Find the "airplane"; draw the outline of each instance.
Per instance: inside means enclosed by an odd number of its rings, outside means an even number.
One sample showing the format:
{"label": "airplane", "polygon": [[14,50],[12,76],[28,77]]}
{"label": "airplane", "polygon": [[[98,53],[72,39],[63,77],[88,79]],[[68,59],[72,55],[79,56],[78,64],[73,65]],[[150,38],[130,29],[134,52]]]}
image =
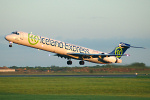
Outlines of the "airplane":
{"label": "airplane", "polygon": [[129,44],[122,42],[120,42],[119,46],[118,46],[111,52],[107,53],[91,49],[80,46],[79,46],[72,44],[56,40],[49,38],[44,37],[32,34],[32,32],[30,33],[22,32],[20,31],[16,32],[18,31],[14,32],[13,32],[9,35],[5,36],[5,38],[8,42],[9,40],[9,47],[13,47],[12,46],[13,43],[30,47],[54,53],[56,54],[54,55],[63,58],[68,59],[67,64],[69,65],[73,64],[72,63],[71,59],[75,59],[80,60],[79,63],[80,65],[84,65],[85,61],[101,64],[119,63],[122,63],[122,61],[120,58],[123,56],[129,56],[128,54],[124,54],[128,48],[129,49],[130,47],[137,48],[144,48],[142,47],[136,47],[132,46]]}

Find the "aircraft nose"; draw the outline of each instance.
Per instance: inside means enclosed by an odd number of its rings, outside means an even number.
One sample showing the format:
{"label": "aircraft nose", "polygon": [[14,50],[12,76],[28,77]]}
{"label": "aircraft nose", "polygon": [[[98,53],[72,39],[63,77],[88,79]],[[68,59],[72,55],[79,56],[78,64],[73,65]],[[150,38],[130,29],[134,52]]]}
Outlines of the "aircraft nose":
{"label": "aircraft nose", "polygon": [[5,39],[9,41],[10,39],[10,35],[6,35],[8,36],[5,36]]}

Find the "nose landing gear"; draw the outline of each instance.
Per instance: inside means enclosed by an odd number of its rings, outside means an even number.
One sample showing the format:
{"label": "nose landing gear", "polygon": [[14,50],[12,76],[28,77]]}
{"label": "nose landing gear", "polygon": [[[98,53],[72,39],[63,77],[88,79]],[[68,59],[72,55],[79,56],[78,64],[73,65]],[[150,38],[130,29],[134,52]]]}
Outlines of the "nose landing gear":
{"label": "nose landing gear", "polygon": [[12,43],[14,42],[9,42],[9,47],[12,47]]}

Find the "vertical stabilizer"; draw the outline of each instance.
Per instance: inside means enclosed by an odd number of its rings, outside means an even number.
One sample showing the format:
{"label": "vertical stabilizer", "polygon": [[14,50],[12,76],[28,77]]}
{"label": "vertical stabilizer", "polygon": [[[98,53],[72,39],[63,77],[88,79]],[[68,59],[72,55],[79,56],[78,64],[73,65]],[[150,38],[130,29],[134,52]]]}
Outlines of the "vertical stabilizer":
{"label": "vertical stabilizer", "polygon": [[[118,46],[111,52],[108,54],[115,54],[118,55],[116,54],[123,55],[125,53],[128,48],[130,48],[130,44],[125,43],[121,42],[120,42],[119,46]],[[121,58],[121,56],[116,56],[117,58]]]}

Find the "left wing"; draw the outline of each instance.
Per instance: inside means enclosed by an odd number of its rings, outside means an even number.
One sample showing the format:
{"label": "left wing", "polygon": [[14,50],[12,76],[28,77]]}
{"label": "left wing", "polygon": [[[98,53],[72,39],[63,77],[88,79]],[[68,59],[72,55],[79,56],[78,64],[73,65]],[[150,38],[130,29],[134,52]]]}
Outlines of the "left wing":
{"label": "left wing", "polygon": [[67,54],[75,56],[78,56],[82,58],[96,58],[100,57],[98,58],[104,57],[117,56],[129,56],[126,54],[122,54],[124,55],[118,54],[92,54],[78,53],[67,53]]}

